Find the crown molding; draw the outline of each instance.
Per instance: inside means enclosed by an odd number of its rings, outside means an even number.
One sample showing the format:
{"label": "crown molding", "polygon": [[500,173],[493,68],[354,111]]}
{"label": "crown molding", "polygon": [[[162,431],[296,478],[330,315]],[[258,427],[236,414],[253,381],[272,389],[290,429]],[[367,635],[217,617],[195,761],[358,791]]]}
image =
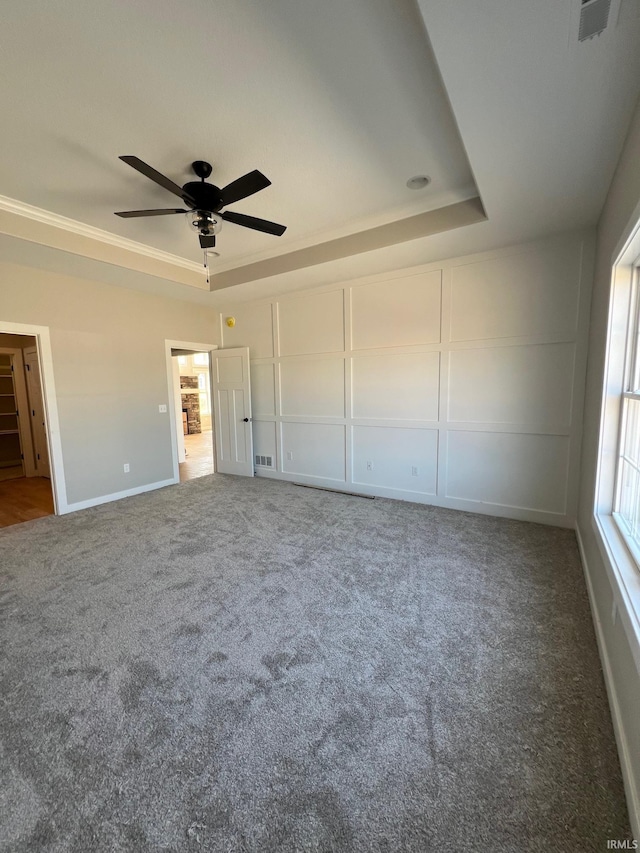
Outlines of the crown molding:
{"label": "crown molding", "polygon": [[0,211],[29,219],[47,226],[59,229],[106,244],[112,247],[137,254],[167,264],[182,268],[202,275],[202,265],[164,251],[137,242],[43,209],[0,195]]}

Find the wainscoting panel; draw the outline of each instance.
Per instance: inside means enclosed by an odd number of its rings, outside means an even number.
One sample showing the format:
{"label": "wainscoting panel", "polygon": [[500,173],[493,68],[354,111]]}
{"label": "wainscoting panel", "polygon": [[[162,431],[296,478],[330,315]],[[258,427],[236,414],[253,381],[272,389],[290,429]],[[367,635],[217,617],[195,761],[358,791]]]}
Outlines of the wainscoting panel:
{"label": "wainscoting panel", "polygon": [[221,314],[237,318],[234,329],[222,324],[224,348],[248,343],[252,362],[255,451],[270,456],[277,447],[277,468],[257,468],[259,475],[564,526],[575,524],[592,260],[592,233],[573,233],[546,240],[279,297],[256,304],[231,306]]}
{"label": "wainscoting panel", "polygon": [[395,489],[406,492],[414,492],[426,495],[436,495],[437,480],[438,431],[434,429],[413,429],[389,427],[353,426],[353,483]]}
{"label": "wainscoting panel", "polygon": [[253,417],[275,416],[276,412],[275,375],[275,366],[272,362],[264,363],[254,363],[251,364],[251,387],[252,413]]}
{"label": "wainscoting panel", "polygon": [[561,514],[566,511],[566,492],[569,442],[565,436],[522,434],[503,434],[495,432],[469,432],[451,430],[447,438],[447,497]]}
{"label": "wainscoting panel", "polygon": [[436,352],[422,353],[400,353],[354,357],[352,361],[353,379],[353,417],[359,419],[383,419],[419,421],[438,421],[439,367],[440,354]]}
{"label": "wainscoting panel", "polygon": [[281,410],[282,415],[301,416],[317,416],[345,418],[345,362],[342,358],[304,359],[289,359],[282,362],[280,366]]}
{"label": "wainscoting panel", "polygon": [[486,347],[482,349],[463,349],[450,352],[449,395],[448,418],[450,422],[489,422],[505,424],[536,424],[541,427],[569,429],[571,418],[575,347],[572,343],[510,347]]}
{"label": "wainscoting panel", "polygon": [[532,249],[454,266],[452,272],[451,341],[482,340],[540,335],[561,334],[575,335],[581,268],[580,261],[581,249],[577,244],[536,246]]}
{"label": "wainscoting panel", "polygon": [[315,477],[345,483],[345,427],[341,425],[293,422],[283,422],[282,427],[282,463],[284,472]]}
{"label": "wainscoting panel", "polygon": [[442,273],[440,269],[390,282],[386,281],[352,288],[351,301],[352,344],[354,350],[384,347],[394,347],[441,342],[441,289]]}
{"label": "wainscoting panel", "polygon": [[279,333],[280,355],[285,356],[318,353],[341,352],[345,349],[344,332],[344,312],[342,291],[331,291],[300,296],[281,301],[278,306],[279,314]]}

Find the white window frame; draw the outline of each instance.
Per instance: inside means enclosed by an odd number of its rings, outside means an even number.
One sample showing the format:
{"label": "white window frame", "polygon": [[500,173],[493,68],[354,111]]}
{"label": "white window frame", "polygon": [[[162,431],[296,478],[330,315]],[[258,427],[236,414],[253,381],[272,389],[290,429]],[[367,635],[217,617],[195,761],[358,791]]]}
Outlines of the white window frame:
{"label": "white window frame", "polygon": [[630,379],[634,356],[629,335],[630,318],[636,318],[636,308],[640,312],[640,279],[635,289],[636,264],[640,256],[640,205],[639,203],[624,236],[612,257],[607,337],[595,493],[592,522],[600,552],[609,577],[614,598],[614,615],[619,614],[630,642],[636,665],[640,668],[640,553],[638,547],[625,535],[624,528],[615,517],[615,508],[619,493],[617,472],[622,431],[622,414],[625,395],[635,396],[627,384]]}
{"label": "white window frame", "polygon": [[[638,460],[634,460],[625,454],[629,401],[634,401],[640,405],[640,348],[639,344],[640,326],[640,289],[639,274],[640,258],[636,258],[632,266],[632,274],[628,305],[628,324],[626,338],[624,369],[624,382],[620,403],[616,472],[612,516],[640,572],[640,539],[635,537],[625,518],[618,510],[621,504],[623,483],[622,470],[624,462],[638,471],[640,467]],[[634,500],[640,502],[640,494]]]}

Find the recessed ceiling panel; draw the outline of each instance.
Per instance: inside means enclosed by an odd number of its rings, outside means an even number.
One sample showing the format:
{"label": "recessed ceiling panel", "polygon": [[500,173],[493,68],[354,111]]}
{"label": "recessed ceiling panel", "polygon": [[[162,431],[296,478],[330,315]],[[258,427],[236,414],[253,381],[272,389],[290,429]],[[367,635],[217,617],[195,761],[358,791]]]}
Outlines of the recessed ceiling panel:
{"label": "recessed ceiling panel", "polygon": [[[420,16],[410,0],[325,0],[315,4],[289,0],[190,0],[189,4],[163,0],[93,4],[77,0],[52,5],[35,0],[4,0],[0,56],[2,133],[0,137],[0,194],[191,260],[201,259],[197,238],[181,215],[120,220],[113,211],[174,207],[177,198],[118,160],[119,155],[136,155],[180,185],[194,178],[188,167],[200,158],[213,163],[212,181],[221,187],[255,168],[263,172],[273,184],[229,209],[288,225],[284,237],[272,237],[225,222],[216,242],[221,270],[332,239],[476,195],[471,172],[431,53]],[[407,179],[424,173],[432,178],[428,187],[415,193],[406,187]]]}

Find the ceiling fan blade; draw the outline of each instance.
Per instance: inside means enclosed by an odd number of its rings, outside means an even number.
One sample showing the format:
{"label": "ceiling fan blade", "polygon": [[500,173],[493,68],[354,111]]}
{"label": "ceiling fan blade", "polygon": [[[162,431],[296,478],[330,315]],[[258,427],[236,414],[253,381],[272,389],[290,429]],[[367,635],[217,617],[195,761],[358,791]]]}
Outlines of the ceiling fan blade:
{"label": "ceiling fan blade", "polygon": [[153,168],[137,157],[130,155],[124,155],[119,158],[148,178],[182,199],[187,203],[195,207],[196,203],[182,188]]}
{"label": "ceiling fan blade", "polygon": [[259,170],[255,170],[241,177],[229,184],[221,190],[222,203],[221,206],[225,206],[234,203],[247,197],[271,185],[271,183]]}
{"label": "ceiling fan blade", "polygon": [[273,222],[231,211],[225,211],[219,215],[225,220],[255,230],[276,236],[280,236],[286,231],[286,226],[281,225]]}
{"label": "ceiling fan blade", "polygon": [[150,210],[141,210],[129,211],[115,212],[115,215],[125,218],[141,217],[166,215],[186,213],[189,212],[185,209],[152,209]]}
{"label": "ceiling fan blade", "polygon": [[215,235],[199,235],[200,246],[203,250],[215,248],[216,242]]}

